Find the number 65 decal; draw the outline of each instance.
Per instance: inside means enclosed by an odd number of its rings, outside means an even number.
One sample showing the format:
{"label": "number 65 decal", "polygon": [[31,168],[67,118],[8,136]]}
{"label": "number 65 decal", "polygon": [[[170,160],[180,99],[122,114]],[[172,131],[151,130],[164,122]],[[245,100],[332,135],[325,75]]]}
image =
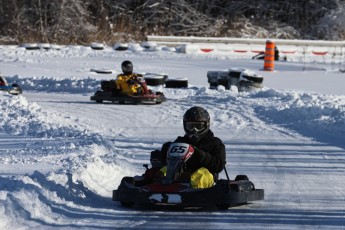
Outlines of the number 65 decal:
{"label": "number 65 decal", "polygon": [[170,153],[184,153],[186,151],[187,147],[185,146],[173,146],[170,151]]}
{"label": "number 65 decal", "polygon": [[190,148],[190,145],[185,143],[172,143],[169,148],[168,153],[171,156],[182,156],[186,154],[186,152],[187,154]]}

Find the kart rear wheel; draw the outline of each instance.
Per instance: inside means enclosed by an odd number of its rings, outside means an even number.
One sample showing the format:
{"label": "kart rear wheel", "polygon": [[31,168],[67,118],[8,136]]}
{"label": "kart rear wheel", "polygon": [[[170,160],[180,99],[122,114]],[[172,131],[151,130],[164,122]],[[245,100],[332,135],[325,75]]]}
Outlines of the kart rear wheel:
{"label": "kart rear wheel", "polygon": [[249,177],[248,179],[247,175],[237,175],[235,179],[235,181],[246,180],[244,181],[249,181]]}
{"label": "kart rear wheel", "polygon": [[219,204],[217,205],[216,205],[219,210],[227,210],[228,209],[230,205],[228,204]]}
{"label": "kart rear wheel", "polygon": [[129,207],[128,208],[132,207],[134,203],[132,202],[121,202],[121,205],[125,207]]}

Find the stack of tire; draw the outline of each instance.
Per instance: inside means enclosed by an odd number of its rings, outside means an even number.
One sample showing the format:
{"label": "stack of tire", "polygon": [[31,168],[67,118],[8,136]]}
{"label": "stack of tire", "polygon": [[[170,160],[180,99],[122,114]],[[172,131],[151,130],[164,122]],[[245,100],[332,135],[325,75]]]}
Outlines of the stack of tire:
{"label": "stack of tire", "polygon": [[152,74],[148,73],[144,75],[144,78],[148,86],[160,86],[165,85],[165,88],[188,88],[188,79],[186,78],[178,78],[170,79],[169,80],[168,75],[162,74]]}
{"label": "stack of tire", "polygon": [[90,44],[91,49],[96,50],[103,50],[104,48],[104,44],[103,43],[93,42]]}
{"label": "stack of tire", "polygon": [[219,71],[218,74],[218,84],[224,86],[226,90],[227,89],[231,89],[229,87],[229,71]]}
{"label": "stack of tire", "polygon": [[4,91],[10,93],[8,94],[17,95],[22,94],[22,89],[18,84],[14,83],[10,85],[4,77],[0,76],[0,91]]}
{"label": "stack of tire", "polygon": [[231,86],[236,86],[239,92],[247,91],[251,91],[257,89],[263,88],[263,77],[250,70],[238,68],[232,68],[228,70],[218,71],[208,71],[207,74],[208,82],[210,85],[210,89],[217,89],[218,86],[221,85],[225,87],[225,89],[231,89]]}
{"label": "stack of tire", "polygon": [[260,75],[259,75],[252,71],[246,70],[242,72],[239,79],[238,90],[238,91],[242,92],[247,91],[251,91],[263,88],[263,77]]}
{"label": "stack of tire", "polygon": [[168,88],[188,88],[188,78],[176,78],[172,79],[167,79],[166,84],[165,82],[165,87]]}
{"label": "stack of tire", "polygon": [[159,86],[164,85],[168,77],[167,75],[161,74],[145,73],[144,76],[145,81],[148,86]]}
{"label": "stack of tire", "polygon": [[228,87],[230,90],[231,86],[237,86],[235,87],[239,88],[240,77],[241,75],[245,70],[246,69],[235,68],[231,68],[229,71],[229,78]]}
{"label": "stack of tire", "polygon": [[113,50],[120,51],[124,51],[128,50],[129,47],[127,43],[122,43],[118,42],[116,43],[115,43],[113,48],[115,49]]}
{"label": "stack of tire", "polygon": [[225,87],[225,89],[229,90],[230,89],[232,85],[238,87],[239,83],[240,76],[244,69],[232,68],[228,70],[216,71],[208,71],[207,74],[208,82],[210,85],[210,89],[217,89],[218,86],[221,85]]}
{"label": "stack of tire", "polygon": [[210,89],[217,89],[218,85],[219,85],[218,78],[218,72],[220,71],[208,71],[207,74],[208,82],[210,85]]}

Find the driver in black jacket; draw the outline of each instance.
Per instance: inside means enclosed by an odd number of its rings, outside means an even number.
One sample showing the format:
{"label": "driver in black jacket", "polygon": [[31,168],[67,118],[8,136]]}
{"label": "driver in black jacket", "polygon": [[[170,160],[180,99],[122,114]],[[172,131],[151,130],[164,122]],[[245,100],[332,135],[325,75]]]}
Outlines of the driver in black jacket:
{"label": "driver in black jacket", "polygon": [[[212,186],[214,183],[214,177],[224,169],[225,165],[225,157],[226,159],[225,147],[222,141],[217,136],[216,138],[210,128],[210,117],[207,111],[203,107],[194,106],[186,111],[183,117],[183,124],[185,132],[185,136],[180,136],[173,142],[186,143],[192,145],[194,149],[194,153],[190,159],[186,162],[184,176],[190,178],[190,183],[193,188],[206,188]],[[172,142],[168,142],[162,145],[161,151],[157,150],[151,152],[151,162],[153,167],[159,167],[163,165],[160,169],[159,174],[164,175],[166,171],[166,158],[169,147]]]}

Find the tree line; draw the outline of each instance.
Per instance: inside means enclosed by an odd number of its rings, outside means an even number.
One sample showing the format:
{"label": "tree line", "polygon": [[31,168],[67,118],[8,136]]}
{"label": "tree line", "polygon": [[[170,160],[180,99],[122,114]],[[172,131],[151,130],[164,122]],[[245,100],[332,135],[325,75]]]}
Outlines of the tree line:
{"label": "tree line", "polygon": [[185,36],[233,37],[264,38],[343,40],[345,36],[345,31],[342,27],[345,16],[344,0],[208,0],[121,0],[117,1],[105,0],[0,0],[0,44],[15,44],[27,42],[42,42],[62,44],[84,44],[94,41],[98,41],[106,43],[140,41],[144,40],[146,35]]}

